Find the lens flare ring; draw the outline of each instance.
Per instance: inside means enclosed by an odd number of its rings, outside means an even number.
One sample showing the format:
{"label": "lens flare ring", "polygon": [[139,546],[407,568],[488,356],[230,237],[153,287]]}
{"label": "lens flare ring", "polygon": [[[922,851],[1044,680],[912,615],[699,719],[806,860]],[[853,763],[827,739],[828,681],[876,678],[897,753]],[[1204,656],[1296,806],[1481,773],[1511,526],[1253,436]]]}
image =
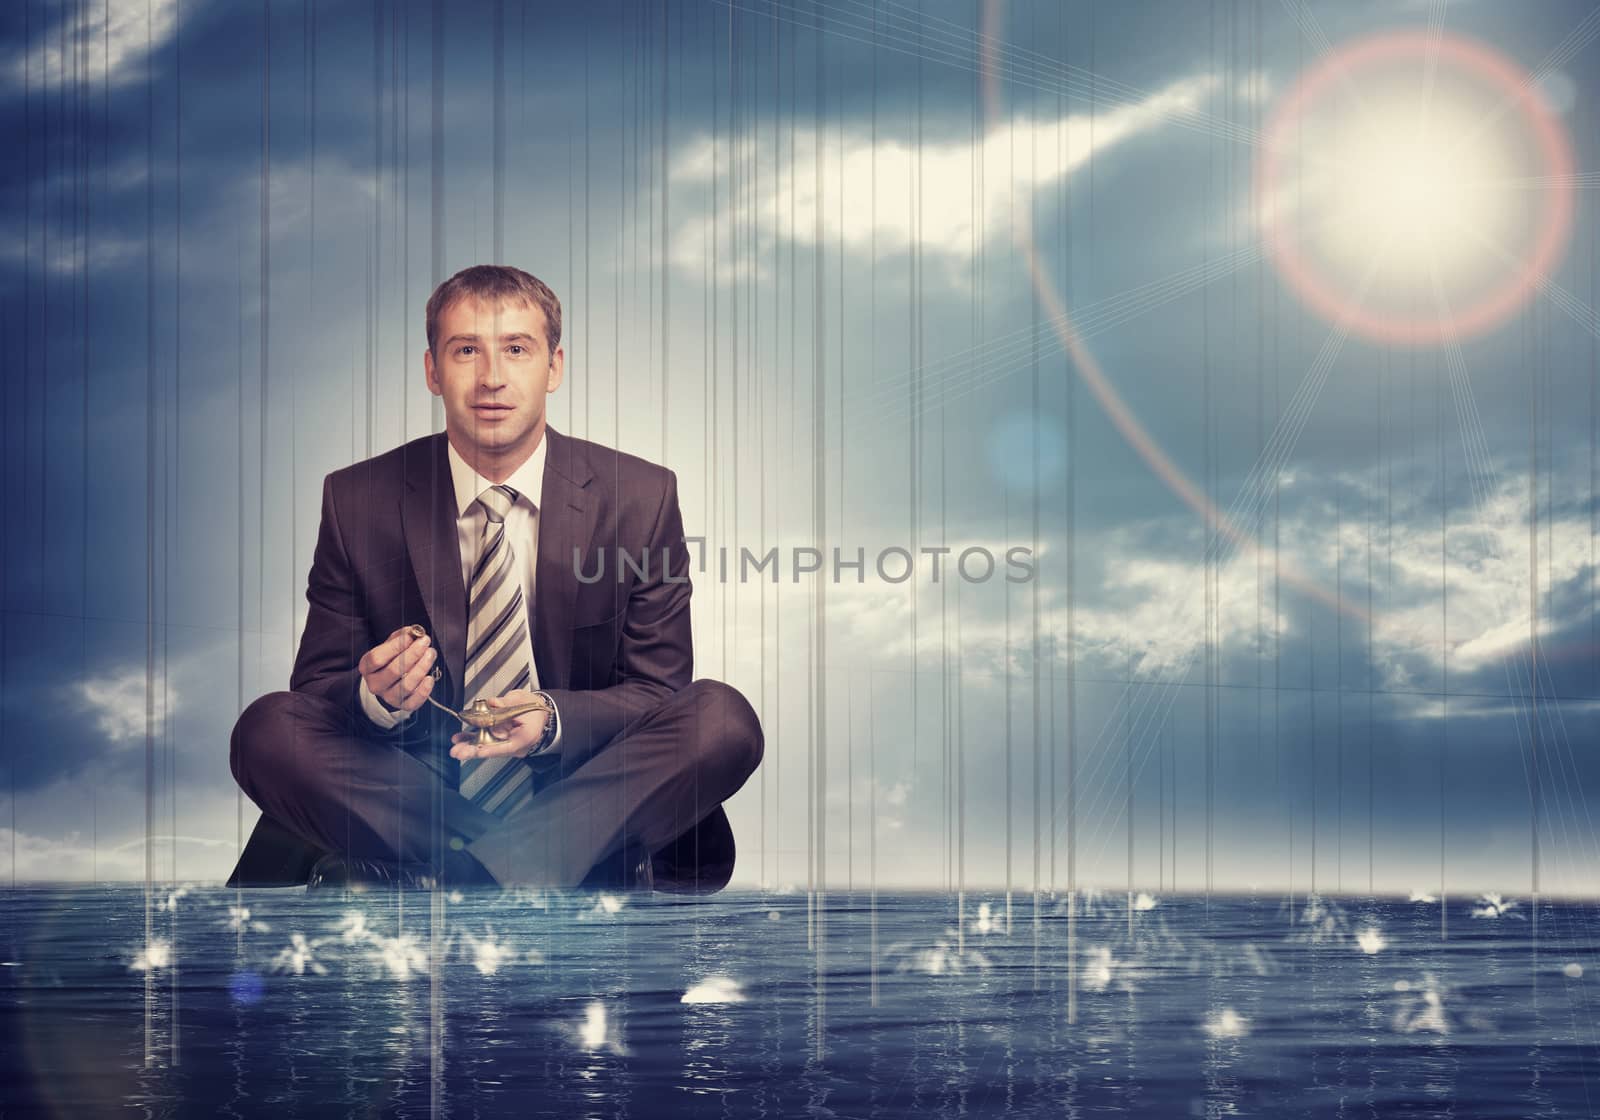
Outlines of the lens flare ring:
{"label": "lens flare ring", "polygon": [[[1537,83],[1504,56],[1479,42],[1457,35],[1410,29],[1369,35],[1331,53],[1303,74],[1277,104],[1264,130],[1262,152],[1256,166],[1254,206],[1273,260],[1298,295],[1322,318],[1347,324],[1362,336],[1384,343],[1417,346],[1478,334],[1498,326],[1521,307],[1559,262],[1568,240],[1573,220],[1573,159],[1567,135],[1538,93]],[[1448,68],[1453,76],[1467,78],[1511,108],[1543,167],[1534,174],[1547,184],[1525,251],[1493,281],[1456,306],[1439,309],[1429,297],[1424,314],[1407,315],[1359,301],[1309,255],[1278,201],[1289,191],[1287,159],[1299,151],[1297,128],[1340,95],[1361,99],[1365,82],[1396,64]],[[1381,181],[1396,175],[1392,166],[1363,171]],[[1416,207],[1418,199],[1401,197],[1401,206]],[[1479,122],[1479,129],[1489,126],[1498,113]],[[1474,140],[1477,130],[1462,139]]]}

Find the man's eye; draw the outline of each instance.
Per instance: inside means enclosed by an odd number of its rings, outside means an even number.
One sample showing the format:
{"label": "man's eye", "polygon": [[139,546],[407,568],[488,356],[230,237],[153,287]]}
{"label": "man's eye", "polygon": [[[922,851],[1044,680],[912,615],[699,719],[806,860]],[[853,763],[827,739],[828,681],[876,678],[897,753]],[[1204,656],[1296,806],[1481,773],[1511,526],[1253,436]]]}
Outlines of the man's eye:
{"label": "man's eye", "polygon": [[464,355],[475,350],[475,347],[468,345],[464,345],[458,348],[457,353],[459,355]]}
{"label": "man's eye", "polygon": [[507,348],[511,352],[519,355],[526,352],[524,347],[519,344],[514,344]]}

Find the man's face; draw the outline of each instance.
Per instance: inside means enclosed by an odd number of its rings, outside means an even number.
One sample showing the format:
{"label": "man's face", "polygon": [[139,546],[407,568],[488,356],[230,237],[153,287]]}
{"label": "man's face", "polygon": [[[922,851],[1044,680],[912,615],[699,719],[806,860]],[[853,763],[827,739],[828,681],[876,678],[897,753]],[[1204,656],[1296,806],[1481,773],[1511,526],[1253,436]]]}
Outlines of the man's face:
{"label": "man's face", "polygon": [[438,317],[436,350],[424,355],[428,389],[443,400],[448,437],[464,459],[492,481],[501,481],[532,454],[544,432],[546,395],[556,390],[562,381],[564,356],[561,347],[549,354],[544,314],[535,304],[509,301],[489,303],[467,297],[447,306]]}

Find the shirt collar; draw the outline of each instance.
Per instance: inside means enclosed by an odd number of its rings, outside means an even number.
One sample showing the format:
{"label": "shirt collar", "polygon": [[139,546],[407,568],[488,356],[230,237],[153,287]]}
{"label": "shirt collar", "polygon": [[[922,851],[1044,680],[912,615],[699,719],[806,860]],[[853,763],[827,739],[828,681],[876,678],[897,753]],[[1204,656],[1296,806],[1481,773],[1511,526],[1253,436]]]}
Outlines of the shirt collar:
{"label": "shirt collar", "polygon": [[[542,487],[549,441],[547,432],[542,435],[535,452],[503,483],[515,490],[537,510],[542,499]],[[464,460],[447,438],[448,455],[458,510],[463,517],[482,492],[496,485],[483,477]]]}

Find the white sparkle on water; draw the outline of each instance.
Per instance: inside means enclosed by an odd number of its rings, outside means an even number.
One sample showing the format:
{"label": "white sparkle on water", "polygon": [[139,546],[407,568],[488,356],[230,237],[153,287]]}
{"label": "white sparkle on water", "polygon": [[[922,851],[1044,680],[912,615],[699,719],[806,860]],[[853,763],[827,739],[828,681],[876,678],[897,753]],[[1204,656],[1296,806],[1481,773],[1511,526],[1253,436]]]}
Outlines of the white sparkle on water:
{"label": "white sparkle on water", "polygon": [[517,952],[504,942],[497,940],[491,929],[481,939],[470,933],[463,933],[463,942],[472,963],[479,973],[486,975],[494,975],[502,964],[515,959]]}
{"label": "white sparkle on water", "polygon": [[1562,972],[1567,977],[1573,979],[1578,979],[1582,977],[1584,973],[1582,966],[1576,962],[1571,962],[1563,966]]}
{"label": "white sparkle on water", "polygon": [[371,937],[370,959],[387,971],[392,978],[404,981],[426,971],[428,960],[427,955],[416,935],[407,933],[391,938],[375,935]]}
{"label": "white sparkle on water", "polygon": [[1510,916],[1519,918],[1523,915],[1510,913],[1518,908],[1518,904],[1515,900],[1504,898],[1498,893],[1488,892],[1481,895],[1472,912],[1472,917],[1495,919]]}
{"label": "white sparkle on water", "polygon": [[340,939],[346,944],[363,944],[371,941],[376,934],[367,926],[365,912],[348,910],[334,928],[340,935]]}
{"label": "white sparkle on water", "polygon": [[1387,947],[1388,943],[1379,929],[1375,926],[1367,926],[1358,932],[1356,936],[1356,942],[1360,949],[1368,955],[1376,955]]}
{"label": "white sparkle on water", "polygon": [[303,975],[308,969],[318,975],[327,975],[328,969],[315,959],[315,948],[302,933],[296,932],[291,934],[291,944],[277,954],[272,963],[273,971],[290,972],[296,975]]}
{"label": "white sparkle on water", "polygon": [[1393,1028],[1400,1033],[1429,1032],[1447,1036],[1450,1032],[1450,1023],[1445,1013],[1442,988],[1433,973],[1425,973],[1420,986],[1400,981],[1395,984],[1395,990],[1405,994],[1393,1018]]}
{"label": "white sparkle on water", "polygon": [[1086,990],[1098,992],[1106,990],[1112,983],[1117,964],[1110,947],[1091,947],[1088,954],[1089,961],[1082,975],[1081,983]]}
{"label": "white sparkle on water", "polygon": [[224,924],[229,929],[235,932],[268,932],[270,927],[265,923],[251,919],[251,912],[247,907],[237,906],[229,906],[228,911],[229,916]]}
{"label": "white sparkle on water", "polygon": [[150,941],[144,948],[139,951],[130,964],[130,968],[135,971],[147,972],[169,967],[172,957],[172,946],[167,940],[157,938]]}
{"label": "white sparkle on water", "polygon": [[1413,903],[1432,903],[1437,901],[1436,897],[1425,889],[1419,888],[1413,888],[1409,897],[1409,901]]}
{"label": "white sparkle on water", "polygon": [[918,972],[929,975],[962,974],[968,970],[983,971],[990,969],[990,959],[978,950],[961,948],[958,943],[958,931],[953,927],[947,927],[943,936],[930,948],[920,948],[904,943],[891,944],[884,952],[885,961],[893,960],[896,973]]}
{"label": "white sparkle on water", "polygon": [[1232,1008],[1222,1008],[1208,1016],[1202,1027],[1205,1034],[1214,1039],[1231,1038],[1239,1038],[1248,1035],[1250,1028],[1249,1021]]}
{"label": "white sparkle on water", "polygon": [[1136,912],[1147,912],[1156,908],[1159,903],[1158,899],[1146,892],[1139,892],[1134,899],[1133,908]]}
{"label": "white sparkle on water", "polygon": [[1269,950],[1265,950],[1251,942],[1246,942],[1242,948],[1241,953],[1245,961],[1258,976],[1265,976],[1277,974],[1278,967]]}
{"label": "white sparkle on water", "polygon": [[744,1002],[745,997],[737,981],[725,975],[712,975],[688,989],[681,998],[680,1002],[686,1004],[715,1004]]}
{"label": "white sparkle on water", "polygon": [[588,1049],[599,1049],[606,1041],[607,1016],[604,1004],[597,1001],[588,1005],[583,1021],[577,1030],[581,1044]]}
{"label": "white sparkle on water", "polygon": [[618,1030],[611,1024],[606,1005],[603,1001],[595,1000],[587,1004],[582,1018],[575,1023],[570,1023],[559,1028],[580,1048],[589,1051],[606,1049],[623,1056],[628,1052],[623,1045]]}
{"label": "white sparkle on water", "polygon": [[1351,937],[1350,921],[1341,905],[1314,894],[1307,897],[1304,907],[1298,918],[1297,927],[1288,940],[1306,944],[1345,944]]}

